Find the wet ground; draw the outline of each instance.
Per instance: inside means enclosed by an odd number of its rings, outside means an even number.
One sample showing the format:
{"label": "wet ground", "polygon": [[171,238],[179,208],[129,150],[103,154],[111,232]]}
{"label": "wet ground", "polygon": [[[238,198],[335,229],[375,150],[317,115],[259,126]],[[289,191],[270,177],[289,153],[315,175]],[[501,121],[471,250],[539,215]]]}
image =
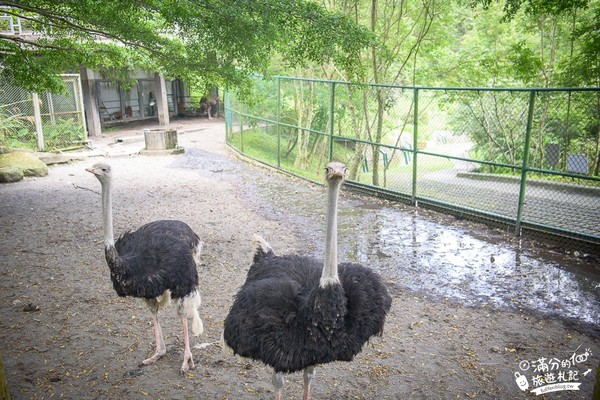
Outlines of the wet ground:
{"label": "wet ground", "polygon": [[[542,315],[571,319],[600,325],[600,269],[597,256],[581,253],[577,256],[549,249],[541,242],[515,238],[513,234],[471,223],[438,213],[356,194],[347,189],[341,199],[339,231],[340,259],[375,267],[407,289],[434,297],[441,297],[470,306],[485,305],[502,310],[524,310]],[[324,252],[322,237],[324,193],[313,188],[307,193],[304,184],[295,184],[297,178],[290,177],[289,182],[272,181],[265,177],[259,185],[254,185],[255,177],[244,177],[236,161],[215,157],[208,153],[192,150],[177,166],[204,170],[210,173],[233,172],[240,174],[240,181],[253,182],[245,190],[268,210],[277,209],[278,213],[270,218],[302,226],[315,226],[315,232],[297,232],[307,240],[305,244],[316,257]]]}

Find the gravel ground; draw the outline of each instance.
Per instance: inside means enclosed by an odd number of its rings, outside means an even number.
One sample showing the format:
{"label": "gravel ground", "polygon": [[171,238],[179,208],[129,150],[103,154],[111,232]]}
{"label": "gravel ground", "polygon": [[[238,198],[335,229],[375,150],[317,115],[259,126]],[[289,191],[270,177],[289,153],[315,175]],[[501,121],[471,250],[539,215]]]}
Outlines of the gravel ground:
{"label": "gravel ground", "polygon": [[[264,365],[224,354],[218,345],[224,317],[249,268],[253,233],[262,234],[278,253],[320,254],[325,188],[241,160],[225,146],[223,120],[176,121],[172,126],[180,129],[179,142],[186,150],[184,155],[152,156],[125,156],[135,144],[108,145],[114,136],[142,135],[140,126],[95,138],[94,144],[110,157],[92,157],[51,167],[49,176],[0,186],[0,347],[13,399],[259,399],[272,398],[271,371]],[[525,310],[499,310],[488,306],[466,307],[450,300],[410,290],[390,276],[385,277],[394,299],[383,337],[373,339],[351,363],[338,362],[319,367],[312,391],[313,399],[590,399],[600,355],[600,329],[581,322],[537,315]],[[179,372],[183,354],[182,330],[173,306],[160,314],[168,354],[152,366],[139,367],[139,363],[153,352],[153,333],[148,311],[139,300],[119,297],[113,291],[103,253],[99,182],[84,169],[101,160],[110,162],[114,170],[114,226],[116,235],[156,219],[180,219],[190,224],[205,242],[199,273],[205,334],[191,340],[196,368],[183,376]],[[578,383],[579,391],[558,391],[538,396],[528,391],[540,386],[540,376],[548,381]],[[287,375],[282,398],[302,399],[302,374]],[[311,215],[294,214],[293,205],[299,198],[313,198],[318,206]],[[382,201],[343,191],[342,204],[360,202],[385,207]],[[516,382],[526,379],[529,389],[522,392]],[[452,220],[439,218],[441,229]],[[272,187],[288,188],[273,193]]]}

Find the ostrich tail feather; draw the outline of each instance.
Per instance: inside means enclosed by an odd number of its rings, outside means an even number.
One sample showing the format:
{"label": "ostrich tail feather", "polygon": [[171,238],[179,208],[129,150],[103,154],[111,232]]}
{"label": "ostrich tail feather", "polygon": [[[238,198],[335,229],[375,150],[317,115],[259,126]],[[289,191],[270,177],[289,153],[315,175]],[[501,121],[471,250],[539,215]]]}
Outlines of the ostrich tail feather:
{"label": "ostrich tail feather", "polygon": [[254,245],[255,249],[253,256],[253,262],[257,262],[261,259],[269,255],[273,255],[274,254],[273,250],[268,242],[262,237],[256,234],[255,234],[253,238]]}
{"label": "ostrich tail feather", "polygon": [[221,336],[220,343],[222,351],[222,353],[228,356],[232,356],[235,354],[234,353],[233,349],[226,344],[224,337],[224,331],[222,331]]}
{"label": "ostrich tail feather", "polygon": [[196,336],[200,336],[203,332],[203,323],[199,315],[198,309],[196,308],[195,308],[193,313],[192,322],[192,333]]}
{"label": "ostrich tail feather", "polygon": [[193,250],[193,257],[196,264],[196,266],[200,266],[201,262],[201,254],[203,246],[203,242],[201,241],[199,241],[197,245]]}
{"label": "ostrich tail feather", "polygon": [[178,315],[182,318],[191,318],[192,320],[191,330],[194,335],[198,336],[203,333],[203,323],[200,317],[199,312],[199,308],[201,304],[201,298],[199,293],[195,290],[189,295],[184,298],[179,300]]}
{"label": "ostrich tail feather", "polygon": [[188,316],[192,318],[192,332],[196,337],[203,333],[203,324],[199,314],[199,308],[201,304],[201,298],[199,293],[196,290],[192,295],[190,299],[189,309]]}

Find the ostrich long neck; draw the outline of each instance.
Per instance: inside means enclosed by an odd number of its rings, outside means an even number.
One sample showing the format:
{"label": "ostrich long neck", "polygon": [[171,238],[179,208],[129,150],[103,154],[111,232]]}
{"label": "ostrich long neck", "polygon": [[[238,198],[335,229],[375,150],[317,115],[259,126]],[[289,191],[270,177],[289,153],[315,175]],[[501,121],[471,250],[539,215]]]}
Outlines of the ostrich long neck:
{"label": "ostrich long neck", "polygon": [[110,180],[105,182],[101,182],[102,190],[102,209],[103,217],[104,239],[105,248],[113,248],[114,246],[113,226],[112,205],[112,200],[111,185],[112,187]]}
{"label": "ostrich long neck", "polygon": [[327,216],[326,241],[324,264],[320,282],[321,287],[339,283],[338,270],[337,247],[337,212],[339,191],[342,183],[342,179],[336,178],[328,181],[328,185]]}

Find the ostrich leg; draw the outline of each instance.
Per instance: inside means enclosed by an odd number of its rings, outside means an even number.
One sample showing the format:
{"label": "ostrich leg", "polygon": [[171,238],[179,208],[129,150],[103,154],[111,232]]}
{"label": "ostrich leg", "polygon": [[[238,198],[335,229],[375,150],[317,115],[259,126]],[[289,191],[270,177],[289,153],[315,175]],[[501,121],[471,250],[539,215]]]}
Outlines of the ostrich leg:
{"label": "ostrich leg", "polygon": [[311,383],[315,376],[315,368],[314,366],[310,366],[306,368],[305,367],[303,375],[304,381],[304,400],[309,400],[309,396]]}
{"label": "ostrich leg", "polygon": [[184,340],[184,358],[183,363],[181,369],[181,373],[186,373],[190,369],[194,369],[195,367],[192,357],[192,353],[191,352],[189,343],[188,326],[187,320],[186,316],[181,318],[183,328]]}
{"label": "ostrich leg", "polygon": [[152,318],[154,329],[154,333],[156,345],[155,353],[149,358],[143,361],[143,365],[148,365],[152,364],[166,354],[166,346],[165,346],[161,328],[158,319],[159,302],[155,298],[150,300],[145,300],[152,313]]}
{"label": "ostrich leg", "polygon": [[275,400],[281,400],[281,395],[284,382],[283,373],[274,371],[273,373],[272,382],[275,388]]}

